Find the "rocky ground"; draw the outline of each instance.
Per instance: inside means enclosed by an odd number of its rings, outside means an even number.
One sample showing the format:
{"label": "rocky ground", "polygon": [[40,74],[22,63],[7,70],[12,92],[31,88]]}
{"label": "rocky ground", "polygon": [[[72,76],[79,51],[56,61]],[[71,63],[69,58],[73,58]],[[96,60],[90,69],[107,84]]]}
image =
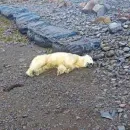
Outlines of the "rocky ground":
{"label": "rocky ground", "polygon": [[[0,91],[0,130],[13,130],[17,129],[24,130],[63,130],[125,130],[130,130],[130,53],[130,24],[129,20],[123,23],[123,30],[113,34],[107,31],[108,25],[104,24],[94,24],[90,22],[97,17],[95,16],[97,15],[88,13],[86,14],[82,13],[76,3],[71,6],[59,8],[53,3],[48,3],[38,0],[40,1],[26,1],[14,4],[25,6],[34,12],[36,12],[52,24],[75,30],[80,32],[80,37],[99,38],[101,39],[101,49],[96,51],[89,53],[95,60],[95,65],[91,68],[76,70],[69,74],[56,77],[56,70],[51,70],[40,76],[26,79],[25,72],[33,57],[39,54],[50,52],[32,44],[34,43],[29,43],[27,39],[14,31],[16,28],[13,23],[2,25],[2,24],[7,22],[2,22],[0,34],[1,38],[0,49]],[[115,0],[106,2],[112,7],[106,14],[106,16],[110,16],[113,22],[117,22],[118,18],[116,16],[119,8],[125,12],[128,11],[129,6],[129,2],[125,0]],[[5,37],[11,35],[12,39]],[[17,87],[12,90],[11,87]],[[3,17],[0,21],[3,21]]]}

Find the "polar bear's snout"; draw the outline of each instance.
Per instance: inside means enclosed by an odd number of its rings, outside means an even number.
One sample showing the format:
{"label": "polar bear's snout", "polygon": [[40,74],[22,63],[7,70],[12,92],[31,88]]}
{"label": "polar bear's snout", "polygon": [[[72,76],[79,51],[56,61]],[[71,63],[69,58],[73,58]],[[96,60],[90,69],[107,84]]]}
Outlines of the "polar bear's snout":
{"label": "polar bear's snout", "polygon": [[92,68],[93,67],[93,63],[88,63],[87,66],[88,68]]}

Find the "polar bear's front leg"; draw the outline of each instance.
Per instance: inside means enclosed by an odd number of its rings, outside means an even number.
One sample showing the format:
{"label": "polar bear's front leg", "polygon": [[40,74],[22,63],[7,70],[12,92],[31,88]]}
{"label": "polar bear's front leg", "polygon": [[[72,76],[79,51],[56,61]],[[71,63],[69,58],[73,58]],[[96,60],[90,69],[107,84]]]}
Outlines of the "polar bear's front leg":
{"label": "polar bear's front leg", "polygon": [[59,65],[57,69],[57,76],[60,75],[64,73],[66,73],[67,69],[64,65]]}

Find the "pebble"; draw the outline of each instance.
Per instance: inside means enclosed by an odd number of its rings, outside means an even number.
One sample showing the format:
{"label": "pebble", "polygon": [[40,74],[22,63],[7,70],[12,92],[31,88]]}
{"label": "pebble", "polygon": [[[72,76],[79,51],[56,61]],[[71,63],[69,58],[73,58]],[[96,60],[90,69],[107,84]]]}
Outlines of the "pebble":
{"label": "pebble", "polygon": [[126,30],[129,26],[127,25],[123,25],[123,26]]}
{"label": "pebble", "polygon": [[119,108],[117,109],[118,113],[122,113],[124,110],[125,109]]}
{"label": "pebble", "polygon": [[128,42],[128,46],[130,47],[130,42]]}
{"label": "pebble", "polygon": [[109,24],[109,29],[110,33],[115,33],[122,30],[122,28],[121,23],[118,23],[114,22]]}
{"label": "pebble", "polygon": [[107,10],[105,6],[104,5],[96,4],[93,9],[94,13],[95,11],[98,17],[100,16],[103,16],[106,12]]}
{"label": "pebble", "polygon": [[76,115],[76,120],[78,120],[82,118],[78,116],[77,117]]}
{"label": "pebble", "polygon": [[119,42],[119,46],[122,47],[126,46],[127,44],[127,42]]}
{"label": "pebble", "polygon": [[100,53],[100,54],[94,56],[93,59],[96,60],[104,58],[105,54],[104,53]]}
{"label": "pebble", "polygon": [[130,48],[128,47],[124,47],[123,51],[125,52],[129,52],[130,50]]}
{"label": "pebble", "polygon": [[124,57],[126,58],[130,58],[130,54],[128,53],[129,54],[125,54]]}
{"label": "pebble", "polygon": [[111,57],[114,56],[115,52],[114,54],[114,50],[111,50],[107,52],[106,55],[107,57]]}
{"label": "pebble", "polygon": [[101,50],[105,51],[109,51],[111,48],[109,46],[105,46],[101,48],[103,49]]}
{"label": "pebble", "polygon": [[128,118],[127,114],[124,114],[124,118]]}
{"label": "pebble", "polygon": [[24,58],[20,58],[19,61],[20,62],[24,62],[26,60]]}
{"label": "pebble", "polygon": [[122,108],[123,108],[127,105],[125,104],[120,104],[119,106]]}
{"label": "pebble", "polygon": [[109,112],[110,111],[100,111],[101,117],[105,118],[110,119],[112,120],[113,118]]}
{"label": "pebble", "polygon": [[[122,18],[117,19],[123,23],[127,21],[128,19],[124,17],[120,17]],[[126,25],[122,26],[125,28],[124,26]]]}
{"label": "pebble", "polygon": [[125,66],[122,68],[127,69],[129,68],[129,66]]}
{"label": "pebble", "polygon": [[126,126],[118,126],[118,130],[126,130],[125,127]]}

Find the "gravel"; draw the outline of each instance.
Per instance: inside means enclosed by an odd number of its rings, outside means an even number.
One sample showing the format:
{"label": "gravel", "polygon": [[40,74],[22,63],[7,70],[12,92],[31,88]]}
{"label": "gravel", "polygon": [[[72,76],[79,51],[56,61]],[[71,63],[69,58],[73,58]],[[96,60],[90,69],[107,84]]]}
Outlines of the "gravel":
{"label": "gravel", "polygon": [[[0,124],[2,130],[10,128],[15,129],[42,129],[62,130],[70,129],[78,130],[85,129],[89,130],[108,129],[129,129],[130,125],[130,100],[130,48],[129,27],[129,21],[123,22],[120,21],[120,25],[128,25],[128,26],[123,26],[122,31],[117,31],[112,35],[108,30],[110,25],[90,23],[96,18],[96,15],[90,13],[86,14],[82,13],[76,2],[71,7],[59,8],[53,3],[46,3],[40,0],[38,1],[28,1],[19,3],[15,3],[15,5],[23,6],[40,15],[44,19],[53,25],[62,27],[80,32],[81,39],[84,37],[92,39],[97,37],[101,39],[101,49],[87,53],[94,58],[95,62],[93,68],[86,70],[86,69],[74,71],[66,76],[56,77],[54,70],[48,72],[44,75],[30,79],[25,82],[23,87],[16,88],[7,93],[2,92],[3,86],[7,86],[17,81],[25,80],[24,77],[24,73],[32,59],[36,55],[43,52],[43,48],[37,48],[39,47],[29,45],[21,47],[18,45],[2,45],[0,52],[1,55],[0,60],[2,61],[0,75],[1,86],[0,95],[0,105],[2,109],[0,112],[1,115]],[[112,22],[119,23],[117,16],[117,11],[119,8],[125,12],[130,8],[130,3],[125,0],[109,0],[105,2],[110,5],[110,9],[105,15],[112,17]],[[113,109],[119,113],[110,121],[101,117],[100,112],[102,111],[108,112]]]}

